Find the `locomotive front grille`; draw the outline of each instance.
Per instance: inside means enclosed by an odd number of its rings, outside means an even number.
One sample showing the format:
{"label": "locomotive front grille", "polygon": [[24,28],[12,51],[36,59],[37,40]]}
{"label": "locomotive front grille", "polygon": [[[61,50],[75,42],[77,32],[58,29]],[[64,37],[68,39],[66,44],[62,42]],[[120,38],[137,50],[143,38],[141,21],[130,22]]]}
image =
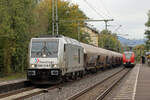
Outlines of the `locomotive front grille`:
{"label": "locomotive front grille", "polygon": [[51,69],[49,70],[43,69],[39,70],[28,70],[28,76],[35,77],[46,77],[53,76],[57,76],[61,75],[61,71],[57,69]]}

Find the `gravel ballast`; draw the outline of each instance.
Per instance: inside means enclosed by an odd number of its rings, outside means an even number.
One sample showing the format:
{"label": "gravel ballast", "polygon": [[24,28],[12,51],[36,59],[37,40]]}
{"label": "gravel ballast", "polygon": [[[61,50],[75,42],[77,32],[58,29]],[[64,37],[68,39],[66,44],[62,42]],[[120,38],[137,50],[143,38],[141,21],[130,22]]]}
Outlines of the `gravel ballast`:
{"label": "gravel ballast", "polygon": [[95,84],[99,82],[112,75],[123,68],[124,67],[119,67],[117,68],[112,69],[102,72],[98,73],[97,75],[93,75],[91,78],[91,76],[88,78],[83,79],[79,80],[76,81],[70,84],[68,84],[62,87],[63,88],[58,88],[51,90],[48,91],[48,93],[44,93],[28,98],[24,100],[67,100],[67,98],[68,98],[83,90],[88,87],[90,87]]}

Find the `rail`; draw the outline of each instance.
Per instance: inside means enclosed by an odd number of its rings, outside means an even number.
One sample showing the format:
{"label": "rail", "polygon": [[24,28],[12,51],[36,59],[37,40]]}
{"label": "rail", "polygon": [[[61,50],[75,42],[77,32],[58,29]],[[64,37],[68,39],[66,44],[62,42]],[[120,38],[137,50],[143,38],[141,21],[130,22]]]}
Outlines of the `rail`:
{"label": "rail", "polygon": [[[131,70],[129,69],[125,69],[125,68],[121,70],[110,76],[94,85],[85,89],[82,91],[81,91],[74,95],[68,98],[68,100],[76,100],[80,99],[80,100],[84,99],[89,100],[102,100],[112,89],[122,78],[123,80],[123,77],[127,75],[127,73]],[[89,97],[90,98],[85,98],[85,97]],[[94,96],[96,97],[91,97]]]}

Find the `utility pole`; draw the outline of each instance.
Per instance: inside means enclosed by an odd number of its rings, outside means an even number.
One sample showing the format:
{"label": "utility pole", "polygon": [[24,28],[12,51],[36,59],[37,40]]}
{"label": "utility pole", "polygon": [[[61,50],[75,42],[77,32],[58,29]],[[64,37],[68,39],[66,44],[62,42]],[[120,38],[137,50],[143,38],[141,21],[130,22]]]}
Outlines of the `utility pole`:
{"label": "utility pole", "polygon": [[78,22],[76,21],[82,22],[80,21],[88,22],[92,22],[105,21],[103,22],[108,21],[114,21],[114,19],[110,19],[98,20],[87,19],[83,19],[71,20],[61,20],[61,19],[58,21],[63,22]]}
{"label": "utility pole", "polygon": [[58,36],[58,0],[56,0],[56,33]]}
{"label": "utility pole", "polygon": [[56,34],[55,33],[55,13],[54,10],[55,12],[54,0],[52,0],[52,35]]}
{"label": "utility pole", "polygon": [[80,41],[80,22],[78,20],[77,25],[78,23],[78,30],[77,28],[78,32],[78,41]]}
{"label": "utility pole", "polygon": [[[55,33],[55,31],[58,36],[58,0],[52,0],[52,35],[56,34]],[[56,26],[56,30],[55,28]]]}
{"label": "utility pole", "polygon": [[109,29],[107,28],[108,26],[108,24],[109,21],[115,21],[112,19],[106,19],[105,21],[104,19],[105,25],[105,30]]}
{"label": "utility pole", "polygon": [[106,26],[105,29],[107,30],[108,25],[107,24],[108,21],[114,21],[114,19],[109,19],[99,20],[85,19],[79,19],[75,20],[59,20],[59,22],[76,22],[78,25],[78,40],[80,40],[80,32],[79,34],[80,30],[79,32],[80,28],[80,22],[97,22],[104,21]]}
{"label": "utility pole", "polygon": [[95,22],[104,21],[105,23],[105,29],[107,30],[109,20],[110,21],[114,21],[114,19],[110,19],[98,20],[85,19],[79,19],[75,20],[58,20],[61,22],[78,22],[82,21],[87,22]]}

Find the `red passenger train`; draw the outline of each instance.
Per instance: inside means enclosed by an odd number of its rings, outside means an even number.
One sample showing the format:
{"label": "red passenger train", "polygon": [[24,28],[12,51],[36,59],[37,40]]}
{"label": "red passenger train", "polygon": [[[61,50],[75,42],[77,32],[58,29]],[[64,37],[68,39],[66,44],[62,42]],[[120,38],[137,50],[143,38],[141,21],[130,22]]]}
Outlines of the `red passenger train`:
{"label": "red passenger train", "polygon": [[123,55],[123,65],[126,67],[134,67],[135,65],[135,56],[134,52],[128,51],[126,52],[124,52]]}

